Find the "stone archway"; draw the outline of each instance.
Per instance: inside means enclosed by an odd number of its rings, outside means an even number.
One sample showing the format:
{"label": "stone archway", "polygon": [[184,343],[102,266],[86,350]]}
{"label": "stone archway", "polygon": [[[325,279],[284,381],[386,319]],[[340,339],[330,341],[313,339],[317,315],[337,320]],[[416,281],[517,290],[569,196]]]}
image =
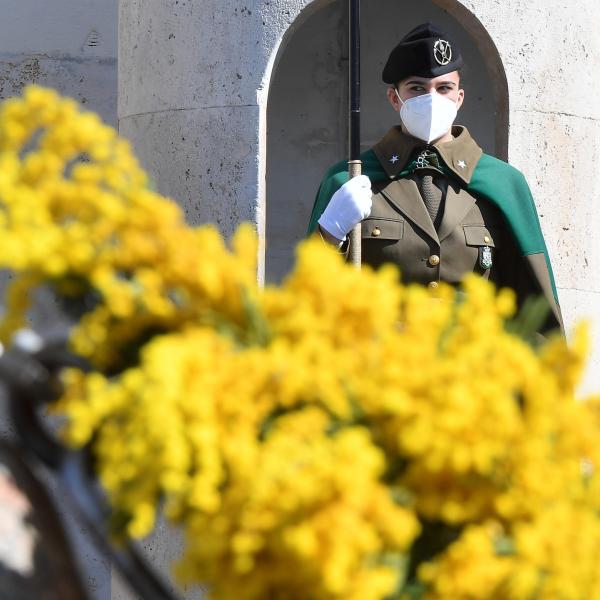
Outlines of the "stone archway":
{"label": "stone archway", "polygon": [[[270,80],[266,120],[267,125],[265,271],[267,283],[278,281],[288,272],[293,262],[293,248],[304,237],[314,197],[321,177],[327,167],[345,157],[347,144],[347,2],[340,0],[317,0],[305,8],[287,32],[278,50]],[[389,52],[404,33],[421,22],[432,21],[451,33],[460,45],[466,62],[465,77],[466,103],[457,122],[466,125],[485,151],[506,160],[508,149],[508,87],[502,63],[493,41],[476,17],[455,0],[371,0],[362,3],[362,146],[367,148],[380,138],[398,119],[385,100],[385,87],[380,78],[381,70]]]}

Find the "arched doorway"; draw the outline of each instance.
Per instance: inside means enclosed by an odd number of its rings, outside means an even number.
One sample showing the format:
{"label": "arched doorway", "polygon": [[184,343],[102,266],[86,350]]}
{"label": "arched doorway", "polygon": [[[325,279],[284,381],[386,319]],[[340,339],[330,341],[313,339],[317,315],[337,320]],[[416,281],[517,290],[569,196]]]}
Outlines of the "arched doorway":
{"label": "arched doorway", "polygon": [[[318,0],[309,5],[286,34],[279,49],[270,82],[267,110],[266,211],[266,282],[278,282],[292,267],[294,247],[304,236],[317,187],[324,172],[330,165],[344,158],[347,152],[347,95],[348,83],[347,2],[343,0]],[[484,151],[504,159],[507,155],[508,123],[508,91],[504,69],[492,40],[476,17],[455,0],[370,0],[361,6],[362,129],[361,142],[365,149],[377,141],[398,120],[385,99],[386,86],[381,80],[381,70],[390,50],[407,31],[422,22],[432,21],[454,36],[465,58],[464,82],[466,101],[457,122],[467,126]]]}

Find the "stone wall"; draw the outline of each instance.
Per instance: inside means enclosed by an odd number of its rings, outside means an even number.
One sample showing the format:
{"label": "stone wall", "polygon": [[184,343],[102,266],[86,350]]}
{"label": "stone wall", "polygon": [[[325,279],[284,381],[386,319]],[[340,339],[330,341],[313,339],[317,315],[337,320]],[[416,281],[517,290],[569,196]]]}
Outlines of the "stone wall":
{"label": "stone wall", "polygon": [[[215,222],[227,236],[242,219],[254,222],[264,242],[266,214],[277,226],[288,227],[285,214],[297,210],[295,203],[267,196],[269,169],[267,133],[277,136],[269,127],[267,106],[279,59],[304,22],[335,1],[277,0],[224,3],[217,0],[121,0],[121,42],[119,54],[120,85],[119,121],[122,132],[131,139],[161,191],[179,200],[193,222]],[[424,6],[439,12],[465,30],[484,54],[496,48],[505,72],[490,72],[493,79],[505,77],[508,83],[508,110],[504,130],[508,135],[508,159],[526,174],[535,196],[555,272],[567,328],[585,316],[591,319],[596,339],[600,337],[600,312],[596,304],[600,290],[600,246],[593,229],[600,216],[598,180],[592,176],[600,147],[598,98],[600,83],[594,75],[600,66],[600,42],[594,26],[600,16],[600,5],[594,0],[518,0],[510,3],[497,0],[433,0],[432,4],[416,0],[404,0],[401,10],[409,12]],[[301,167],[289,187],[293,194],[312,198],[317,170],[323,168],[316,152],[307,177]],[[600,353],[596,349],[585,387],[600,387]],[[296,239],[302,226],[303,209],[294,214]],[[326,74],[334,81],[345,77],[342,63],[336,72]],[[280,201],[281,211],[270,214],[267,204]],[[294,153],[282,145],[281,152],[297,158],[303,151]],[[404,31],[404,20],[398,19],[398,33]],[[477,33],[482,27],[490,37]],[[308,145],[304,155],[315,148]],[[290,111],[288,119],[298,118]]]}
{"label": "stone wall", "polygon": [[[1,0],[2,18],[0,22],[0,99],[20,94],[27,84],[34,83],[54,88],[63,94],[73,97],[86,107],[99,113],[107,123],[117,126],[117,0]],[[61,515],[75,544],[75,555],[80,564],[82,577],[92,600],[108,600],[111,596],[111,566],[95,549],[87,535],[66,512]],[[57,332],[64,326],[46,306],[41,306],[35,322],[48,331]],[[5,404],[0,387],[0,436],[7,439],[12,435],[10,424],[5,414]],[[61,490],[52,489],[54,501],[59,511],[64,510],[65,502]]]}
{"label": "stone wall", "polygon": [[97,112],[111,125],[116,125],[117,83],[116,57],[117,49],[117,0],[54,0],[50,3],[37,0],[3,0],[0,24],[0,99],[19,94],[26,84],[35,83],[52,87],[80,101],[83,105]]}

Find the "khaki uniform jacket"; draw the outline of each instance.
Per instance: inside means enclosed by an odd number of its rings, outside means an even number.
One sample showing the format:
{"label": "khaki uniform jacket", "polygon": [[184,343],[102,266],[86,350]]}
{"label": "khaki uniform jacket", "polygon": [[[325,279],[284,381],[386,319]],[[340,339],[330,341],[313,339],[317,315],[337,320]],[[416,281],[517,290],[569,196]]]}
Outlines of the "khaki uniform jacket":
{"label": "khaki uniform jacket", "polygon": [[[434,146],[447,165],[451,165],[457,177],[449,177],[435,170],[431,171],[442,191],[442,205],[443,215],[436,231],[412,175],[398,177],[400,169],[423,143],[402,133],[399,128],[394,128],[372,149],[389,176],[389,180],[373,184],[373,204],[370,216],[362,222],[362,261],[374,267],[389,262],[399,266],[404,283],[418,283],[434,287],[441,281],[457,285],[467,273],[474,272],[491,281],[499,287],[509,287],[516,291],[519,306],[530,295],[540,296],[543,292],[529,262],[520,254],[512,233],[499,209],[486,200],[476,198],[464,189],[463,183],[469,181],[482,152],[465,128],[454,128],[455,140]],[[553,319],[548,324],[549,328],[562,325],[558,306],[553,306]],[[487,264],[491,253],[491,267]]]}

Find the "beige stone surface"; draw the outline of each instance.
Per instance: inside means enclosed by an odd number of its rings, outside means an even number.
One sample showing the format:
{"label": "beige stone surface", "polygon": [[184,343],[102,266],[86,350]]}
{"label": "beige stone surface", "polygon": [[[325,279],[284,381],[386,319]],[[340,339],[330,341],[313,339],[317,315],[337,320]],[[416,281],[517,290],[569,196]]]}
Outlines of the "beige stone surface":
{"label": "beige stone surface", "polygon": [[136,153],[142,164],[149,173],[158,191],[172,198],[181,204],[190,223],[214,223],[224,235],[229,236],[241,221],[255,222],[257,208],[254,200],[257,196],[258,106],[241,107],[232,106],[147,113],[121,118],[120,131],[124,136],[134,140]]}
{"label": "beige stone surface", "polygon": [[600,391],[600,387],[598,383],[598,368],[600,353],[600,319],[598,315],[598,307],[600,303],[600,292],[578,289],[558,289],[565,316],[565,326],[569,339],[572,335],[576,324],[583,322],[587,323],[591,336],[591,342],[592,354],[580,385],[578,395],[582,398],[591,394],[597,395]]}
{"label": "beige stone surface", "polygon": [[[55,88],[62,94],[75,98],[84,107],[98,112],[106,122],[114,126],[117,122],[117,0],[1,0],[2,18],[0,22],[0,99],[19,95],[26,85],[33,83]],[[96,549],[89,536],[65,506],[64,493],[50,482],[48,487],[54,499],[64,525],[75,548],[75,558],[79,564],[86,588],[92,600],[107,600],[110,596],[110,566]],[[65,331],[65,322],[57,316],[57,310],[50,303],[37,304],[34,314],[33,326],[50,335],[59,335]],[[0,389],[0,438],[13,437],[14,432],[6,411],[6,400],[4,390]],[[41,592],[37,594],[22,586],[20,593],[30,598],[43,597]],[[0,597],[17,598],[4,585],[0,585]],[[6,280],[6,273],[0,275],[0,290]],[[15,538],[13,545],[15,556],[18,549]],[[61,555],[53,550],[56,557]]]}
{"label": "beige stone surface", "polygon": [[[462,3],[465,8],[474,13],[487,29],[500,52],[509,83],[512,109],[537,109],[546,112],[562,112],[596,118],[600,117],[600,105],[595,101],[593,91],[598,84],[596,78],[600,53],[600,41],[593,25],[598,20],[600,7],[595,0],[543,0],[507,2],[499,0],[469,0]],[[439,0],[440,5],[457,4],[453,1]]]}
{"label": "beige stone surface", "polygon": [[54,0],[50,3],[37,0],[4,0],[1,4],[4,18],[0,20],[0,99],[20,94],[26,85],[33,83],[54,88],[63,94],[77,99],[83,106],[99,113],[105,121],[115,127],[117,120],[116,108],[117,102],[117,0]]}
{"label": "beige stone surface", "polygon": [[537,204],[540,219],[554,267],[558,286],[567,289],[600,290],[600,237],[597,229],[600,222],[600,178],[593,176],[600,154],[600,121],[587,118],[569,116],[553,113],[542,113],[536,110],[515,110],[512,115],[511,133],[521,132],[518,138],[511,139],[511,162],[525,173]]}

